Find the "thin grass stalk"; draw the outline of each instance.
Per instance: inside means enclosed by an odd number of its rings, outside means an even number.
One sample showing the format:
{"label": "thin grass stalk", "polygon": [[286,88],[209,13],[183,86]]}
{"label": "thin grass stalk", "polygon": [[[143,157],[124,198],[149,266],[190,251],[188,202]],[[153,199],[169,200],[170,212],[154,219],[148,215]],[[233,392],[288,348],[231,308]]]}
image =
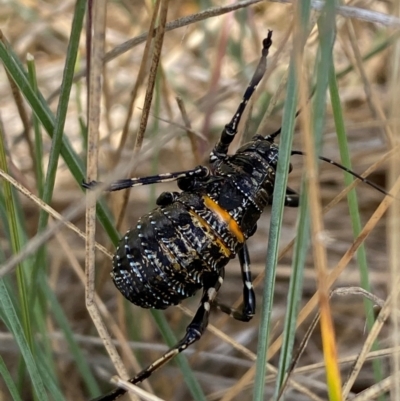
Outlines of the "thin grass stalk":
{"label": "thin grass stalk", "polygon": [[[350,153],[347,141],[347,136],[335,73],[333,62],[328,70],[329,72],[329,84],[332,107],[342,164],[352,170]],[[361,231],[362,227],[358,204],[357,194],[354,188],[347,195],[349,211],[352,227],[354,237],[357,237]],[[366,252],[365,245],[361,244],[357,251],[357,259],[360,275],[360,283],[362,288],[371,293],[371,286],[369,278],[369,269]],[[372,302],[364,298],[363,299],[367,325],[368,330],[371,330],[375,320],[374,306]],[[380,382],[384,378],[382,361],[376,358],[372,363],[376,383]],[[350,186],[355,179],[349,174],[344,172],[344,181],[346,186]],[[371,350],[375,351],[380,348],[376,340]]]}
{"label": "thin grass stalk", "polygon": [[[82,99],[83,85],[81,81],[74,80],[75,85],[74,90],[75,88],[74,104],[76,105],[78,121],[79,131],[81,139],[82,154],[87,154],[87,125],[84,114],[84,109],[82,103]],[[78,49],[77,60],[75,66],[75,70],[74,75],[79,70],[79,66],[81,66],[82,62],[82,57]],[[87,163],[85,158],[84,162]],[[85,165],[86,170],[86,164]]]}
{"label": "thin grass stalk", "polygon": [[302,293],[303,275],[305,262],[309,245],[310,228],[308,202],[304,182],[301,188],[300,203],[298,222],[298,229],[294,247],[292,266],[292,272],[290,280],[287,301],[287,307],[285,315],[284,329],[282,335],[282,342],[279,362],[275,386],[274,399],[279,399],[286,383],[287,374],[293,358],[293,348],[297,325],[297,317]]}
{"label": "thin grass stalk", "polygon": [[[22,211],[17,207],[18,201],[9,182],[3,181],[3,189],[8,226],[10,238],[10,246],[13,254],[18,254],[22,246],[25,242],[25,238],[24,231],[20,227],[20,223],[23,219]],[[32,326],[30,306],[28,300],[28,290],[27,263],[22,263],[17,266],[16,272],[18,293],[19,299],[19,309],[21,324],[25,338],[33,355],[35,355],[35,351]],[[0,121],[0,168],[7,173],[8,169],[6,155],[6,143],[4,133],[2,128],[2,124]]]}
{"label": "thin grass stalk", "polygon": [[33,161],[34,159],[33,145],[30,136],[31,126],[29,117],[27,111],[26,106],[21,95],[21,93],[18,88],[15,84],[13,80],[11,80],[7,72],[7,75],[15,105],[18,111],[19,118],[23,126],[22,135],[27,145],[30,157]]}
{"label": "thin grass stalk", "polygon": [[[321,335],[325,365],[328,395],[330,400],[339,400],[341,395],[340,391],[341,385],[341,381],[337,358],[336,343],[329,301],[329,288],[328,279],[329,275],[327,265],[327,254],[320,236],[324,233],[324,228],[322,218],[322,208],[320,202],[321,196],[317,173],[317,161],[315,153],[316,141],[314,130],[315,127],[311,123],[311,117],[308,102],[309,95],[307,91],[308,86],[303,77],[299,72],[299,81],[301,89],[299,92],[300,96],[302,112],[299,118],[302,125],[302,133],[303,145],[305,153],[306,179],[310,207],[311,237],[313,249],[314,265],[317,277],[318,291],[317,292],[320,310],[320,319]],[[330,1],[325,3],[324,11],[327,15],[327,20],[325,17],[325,24],[335,22],[334,3]],[[297,63],[302,69],[303,61],[303,52],[297,51]],[[325,29],[324,24],[319,24],[320,31]],[[320,123],[318,128],[322,128]]]}
{"label": "thin grass stalk", "polygon": [[[71,27],[71,34],[68,46],[66,60],[64,68],[59,101],[55,118],[54,129],[45,182],[43,189],[43,202],[50,203],[52,198],[60,153],[63,144],[64,128],[69,101],[71,89],[73,82],[74,70],[76,62],[80,39],[86,7],[86,0],[77,0],[74,12],[74,16]],[[35,285],[40,270],[44,264],[38,262],[45,260],[45,247],[43,246],[37,251],[37,263],[35,263],[32,272],[32,281]],[[37,232],[41,232],[46,227],[49,215],[42,210],[40,210],[38,226]],[[32,291],[32,297],[36,293],[36,289]]]}
{"label": "thin grass stalk", "polygon": [[169,0],[162,0],[160,9],[159,22],[157,29],[155,31],[156,33],[154,41],[154,47],[149,74],[149,81],[147,86],[139,128],[137,134],[134,150],[134,155],[136,156],[142,145],[144,134],[147,126],[153,94],[161,53],[165,32],[165,27],[168,9]]}
{"label": "thin grass stalk", "polygon": [[[144,80],[146,73],[146,69],[148,62],[152,41],[152,37],[148,37],[143,52],[142,60],[139,69],[135,84],[130,94],[129,104],[127,106],[127,115],[126,115],[120,141],[117,149],[116,156],[119,160],[126,141],[128,136],[129,126],[132,118],[134,105],[136,100],[138,91]],[[159,8],[159,0],[153,6],[152,14],[149,26],[150,31],[154,29],[157,19]],[[137,136],[135,145],[134,150],[139,151],[142,145],[141,139]],[[120,218],[118,218],[118,222],[117,226],[120,227]]]}
{"label": "thin grass stalk", "polygon": [[[41,131],[40,126],[40,122],[36,115],[32,114],[32,120],[35,140],[34,141],[34,156],[33,161],[35,169],[36,183],[37,192],[40,198],[42,198],[43,194],[44,179],[43,164],[42,162],[43,158],[43,144]],[[36,69],[34,57],[28,53],[27,58],[27,64],[30,84],[34,92],[38,93],[38,87]]]}
{"label": "thin grass stalk", "polygon": [[[39,301],[33,309],[34,319],[37,333],[40,333],[42,339],[41,344],[43,348],[41,352],[47,356],[47,373],[55,382],[56,378],[56,367],[53,361],[53,349],[51,341],[48,337],[47,302],[46,298],[41,294],[39,294]],[[32,161],[35,169],[36,185],[37,192],[41,198],[43,195],[44,176],[42,163],[43,157],[43,146],[39,119],[33,113],[32,118],[35,139],[34,144],[35,151],[32,157]],[[31,86],[35,93],[38,93],[38,86],[34,59],[32,55],[28,53],[27,58],[28,75]],[[38,263],[42,266],[46,266],[46,258],[43,252],[40,259],[36,259],[36,263]],[[46,279],[42,274],[41,279],[41,287]]]}
{"label": "thin grass stalk", "polygon": [[[315,150],[317,155],[321,150],[324,125],[326,98],[328,86],[328,76],[326,72],[333,63],[333,58],[332,53],[335,40],[335,5],[334,1],[327,1],[324,8],[321,16],[318,22],[318,29],[320,38],[321,62],[318,71],[318,77],[315,97],[314,110],[314,124],[313,129]],[[323,344],[324,358],[326,365],[326,371],[329,400],[341,400],[341,378],[337,355],[335,333],[329,307],[329,298],[325,292],[322,297],[326,302],[321,303],[321,332]],[[326,265],[324,275],[325,287],[318,285],[319,289],[324,291],[329,292],[329,286],[327,282],[328,273]],[[323,251],[326,259],[326,250]]]}
{"label": "thin grass stalk", "polygon": [[[143,111],[141,117],[139,129],[137,133],[133,149],[132,158],[128,171],[124,173],[131,177],[135,167],[134,163],[137,158],[142,147],[144,136],[146,129],[151,105],[155,82],[157,76],[158,66],[160,60],[164,35],[164,31],[168,9],[168,2],[163,3],[159,0],[154,3],[150,25],[150,30],[153,30],[156,23],[159,12],[161,13],[161,22],[159,22],[157,34],[154,41],[149,36],[147,39],[135,85],[131,93],[130,105],[128,105],[127,114],[121,137],[120,143],[117,150],[117,160],[120,156],[127,138],[129,125],[133,112],[134,102],[141,83],[145,78],[148,59],[152,43],[153,42],[153,47],[152,58],[145,98],[143,105]],[[119,230],[122,224],[123,220],[128,204],[130,191],[124,191],[122,194],[122,203],[118,214],[116,227]],[[162,7],[160,11],[160,4],[162,3]]]}
{"label": "thin grass stalk", "polygon": [[[396,201],[392,206],[388,214],[388,226],[387,228],[389,259],[391,283],[389,289],[390,293],[393,298],[393,302],[390,315],[392,326],[391,347],[400,347],[400,320],[398,312],[400,305],[400,294],[398,285],[396,285],[400,276],[400,249],[399,245],[400,229],[400,202]],[[399,61],[400,53],[400,41],[397,40],[391,53],[390,68],[390,85],[391,91],[390,108],[391,126],[394,133],[394,142],[391,146],[398,146],[400,143],[400,124],[398,118],[400,97],[399,93],[400,77],[400,65]],[[391,364],[391,371],[396,377],[391,380],[391,398],[394,400],[400,400],[400,382],[397,375],[400,370],[400,357],[398,352],[392,353]],[[400,175],[400,167],[399,163],[400,157],[400,151],[397,149],[397,156],[390,160],[388,175],[390,188],[394,184]],[[400,17],[400,4],[396,1],[393,5],[393,14]]]}
{"label": "thin grass stalk", "polygon": [[[101,61],[104,55],[105,43],[106,17],[106,0],[90,2],[88,6],[88,11],[87,42],[90,46],[88,49],[88,62],[90,65],[87,90],[88,110],[88,142],[87,165],[87,181],[89,182],[97,180],[98,170],[98,154],[102,88],[101,77],[103,70]],[[86,196],[86,217],[85,221],[86,231],[85,254],[85,301],[88,312],[120,377],[125,380],[129,378],[128,374],[114,345],[95,301],[95,245],[96,217],[96,193],[92,191],[87,191]],[[131,396],[132,401],[137,397]]]}
{"label": "thin grass stalk", "polygon": [[269,336],[270,321],[272,308],[278,251],[286,189],[290,160],[290,155],[295,123],[295,118],[297,103],[297,81],[295,71],[294,63],[292,58],[290,65],[286,99],[283,117],[279,157],[277,168],[271,213],[271,218],[266,263],[266,269],[267,273],[264,279],[263,302],[261,312],[261,322],[258,339],[256,368],[253,399],[255,401],[260,401],[264,399],[264,388],[267,358],[267,351]]}
{"label": "thin grass stalk", "polygon": [[[282,394],[283,388],[282,389],[283,380],[292,364],[293,354],[293,347],[297,323],[298,307],[301,295],[304,267],[309,245],[310,229],[309,213],[305,182],[302,183],[298,223],[298,232],[295,240],[292,267],[287,304],[287,311],[285,315],[285,325],[282,336],[282,342],[275,397],[277,399]],[[327,84],[328,84],[326,75],[327,65],[331,56],[333,40],[328,43],[325,39],[325,43],[320,43],[320,59],[318,63],[317,74],[317,81],[314,98],[314,110],[313,117],[314,131],[316,135],[316,153],[319,154],[321,148],[322,140],[323,125],[325,120],[325,103]]]}
{"label": "thin grass stalk", "polygon": [[[303,181],[300,204],[298,230],[295,242],[292,269],[293,273],[291,277],[290,283],[287,312],[285,316],[285,328],[283,332],[283,336],[279,370],[277,382],[281,383],[292,363],[294,338],[297,325],[298,306],[301,295],[302,276],[310,238],[310,225],[308,203],[305,184]],[[320,42],[319,55],[319,60],[316,71],[317,79],[314,98],[313,127],[315,142],[316,154],[319,154],[322,146],[323,129],[325,120],[326,97],[326,93],[328,85],[328,80],[326,72],[332,58],[332,52],[334,40],[334,27],[329,13],[323,13],[318,21]]]}
{"label": "thin grass stalk", "polygon": [[[155,79],[154,94],[153,111],[155,116],[160,115],[161,105],[161,78],[162,80],[161,71],[161,65],[159,65],[157,69],[157,73]],[[151,175],[155,175],[159,173],[159,161],[160,149],[156,147],[153,153],[151,163]],[[150,135],[152,143],[157,143],[159,134],[160,123],[158,118],[153,118],[153,124],[151,124],[151,130]],[[156,199],[156,186],[151,184],[150,189],[150,204],[154,206]]]}

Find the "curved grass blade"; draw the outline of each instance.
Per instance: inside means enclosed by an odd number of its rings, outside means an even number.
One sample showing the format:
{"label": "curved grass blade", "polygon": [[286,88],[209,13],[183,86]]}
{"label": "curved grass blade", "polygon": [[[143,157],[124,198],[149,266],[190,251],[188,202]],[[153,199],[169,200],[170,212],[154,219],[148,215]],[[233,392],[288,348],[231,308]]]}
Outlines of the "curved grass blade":
{"label": "curved grass blade", "polygon": [[28,371],[30,375],[31,380],[37,399],[43,401],[48,400],[42,379],[39,373],[39,370],[24,334],[22,327],[19,321],[18,315],[15,309],[3,280],[0,280],[0,303],[4,317],[5,315],[5,323],[10,331],[13,335],[24,360]]}

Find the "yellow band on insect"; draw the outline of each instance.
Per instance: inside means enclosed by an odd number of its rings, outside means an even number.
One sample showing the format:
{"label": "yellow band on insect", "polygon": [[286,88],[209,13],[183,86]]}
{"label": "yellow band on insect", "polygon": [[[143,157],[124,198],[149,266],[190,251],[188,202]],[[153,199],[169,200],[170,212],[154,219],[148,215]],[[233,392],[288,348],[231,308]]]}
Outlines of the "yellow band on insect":
{"label": "yellow band on insect", "polygon": [[228,247],[226,245],[220,238],[216,237],[216,233],[215,232],[209,224],[209,223],[196,213],[192,210],[188,212],[195,218],[194,222],[198,224],[204,228],[206,232],[205,231],[205,235],[212,239],[218,246],[223,254],[227,257],[231,257],[232,253]]}
{"label": "yellow band on insect", "polygon": [[213,211],[222,221],[226,223],[230,232],[236,237],[239,242],[243,243],[245,240],[243,233],[240,227],[237,222],[233,219],[231,215],[208,196],[203,196],[204,203],[206,207]]}

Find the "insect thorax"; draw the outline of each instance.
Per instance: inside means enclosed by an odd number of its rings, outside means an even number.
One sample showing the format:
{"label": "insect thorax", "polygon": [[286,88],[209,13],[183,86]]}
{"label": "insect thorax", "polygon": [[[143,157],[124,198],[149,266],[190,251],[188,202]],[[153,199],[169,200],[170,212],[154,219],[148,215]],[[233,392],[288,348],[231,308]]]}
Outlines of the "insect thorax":
{"label": "insect thorax", "polygon": [[228,156],[224,159],[213,164],[213,169],[215,176],[224,178],[224,182],[220,187],[214,196],[219,205],[230,213],[240,226],[245,238],[247,238],[254,234],[257,221],[266,206],[271,204],[275,178],[276,167],[278,156],[278,146],[261,136],[256,136],[248,143],[242,146],[234,155]]}

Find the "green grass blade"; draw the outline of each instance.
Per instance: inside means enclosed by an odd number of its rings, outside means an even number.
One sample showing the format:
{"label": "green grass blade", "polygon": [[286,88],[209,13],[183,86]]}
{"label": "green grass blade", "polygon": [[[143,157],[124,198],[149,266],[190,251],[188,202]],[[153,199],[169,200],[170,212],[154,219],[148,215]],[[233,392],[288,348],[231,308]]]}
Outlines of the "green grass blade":
{"label": "green grass blade", "polygon": [[[285,316],[285,327],[283,333],[283,340],[278,371],[277,384],[275,395],[277,397],[286,374],[292,362],[299,301],[301,297],[302,284],[304,268],[310,241],[310,225],[308,203],[308,198],[306,194],[306,184],[303,182],[301,193],[298,226],[298,230],[294,247],[294,252],[292,266],[292,273],[290,281],[289,292],[287,303],[288,307]],[[332,57],[332,52],[335,34],[333,23],[333,19],[326,21],[326,13],[319,18],[319,27],[324,26],[323,30],[320,29],[320,55],[317,67],[317,79],[313,105],[313,129],[315,137],[315,152],[319,155],[322,144],[322,140],[325,117],[326,94],[328,85],[328,78],[326,72],[329,67]]]}
{"label": "green grass blade", "polygon": [[7,387],[14,401],[22,401],[22,399],[19,394],[18,390],[15,384],[13,379],[10,374],[0,354],[0,376],[2,376],[5,384]]}
{"label": "green grass blade", "polygon": [[[257,351],[257,356],[255,382],[253,401],[260,401],[264,399],[264,389],[269,331],[271,313],[273,302],[275,277],[278,258],[278,252],[286,189],[290,163],[291,149],[293,139],[297,102],[297,79],[296,72],[295,59],[293,56],[290,62],[287,89],[283,117],[279,156],[274,187],[273,200],[271,211],[271,218],[266,263],[266,270],[269,272],[265,276],[263,296],[263,306],[261,314],[261,321]],[[309,1],[304,1],[299,5],[298,16],[300,25],[304,33],[304,37],[297,41],[297,45],[304,46],[306,27],[308,25],[310,9],[310,5]]]}
{"label": "green grass blade", "polygon": [[[9,182],[3,180],[2,184],[4,196],[6,213],[11,247],[13,254],[19,253],[24,242],[22,231],[18,222],[23,220],[21,211],[17,206],[17,200]],[[31,315],[28,299],[27,271],[26,269],[27,265],[22,263],[16,268],[17,285],[19,297],[20,314],[21,316],[23,331],[31,352],[34,354],[34,342],[32,330]],[[7,160],[6,159],[5,141],[4,132],[0,126],[0,167],[3,171],[8,172]]]}
{"label": "green grass blade", "polygon": [[49,302],[53,316],[63,333],[68,344],[69,350],[75,362],[88,391],[91,397],[94,397],[102,392],[101,391],[85,357],[76,341],[66,316],[55,295],[46,282],[43,285],[43,291]]}
{"label": "green grass blade", "polygon": [[[71,36],[69,42],[63,76],[60,93],[60,97],[55,120],[52,141],[52,147],[50,153],[49,161],[44,189],[43,199],[47,204],[51,200],[54,187],[55,178],[57,170],[57,165],[60,153],[64,131],[64,127],[73,80],[75,63],[76,63],[79,46],[80,37],[82,29],[86,6],[86,0],[78,0],[75,7],[74,16],[71,28]],[[42,211],[39,217],[39,232],[47,224],[48,214]]]}
{"label": "green grass blade", "polygon": [[8,292],[3,280],[0,280],[0,303],[3,315],[6,317],[5,322],[8,328],[13,335],[27,367],[37,399],[41,401],[47,400],[47,397],[42,379],[39,373],[38,367],[33,356],[28,343],[26,339],[16,311],[8,293]]}
{"label": "green grass blade", "polygon": [[[47,369],[46,375],[52,379],[53,383],[57,381],[55,372],[57,371],[56,367],[53,361],[53,353],[51,340],[48,337],[47,306],[47,301],[39,291],[37,294],[40,298],[39,302],[34,305],[34,312],[35,329],[36,333],[40,333],[41,339],[42,351],[47,357],[46,369]],[[33,161],[35,170],[37,192],[41,198],[43,196],[44,176],[43,166],[42,162],[43,158],[43,143],[39,118],[33,113],[32,118],[35,141],[34,140],[35,157]],[[29,79],[31,85],[36,94],[38,93],[38,87],[35,62],[33,56],[29,54],[27,56],[27,64]],[[46,266],[46,255],[38,253],[36,259],[36,264],[40,266]],[[41,278],[43,281],[47,278],[43,276]],[[29,288],[33,288],[31,283]]]}
{"label": "green grass blade", "polygon": [[296,239],[294,246],[292,265],[292,271],[289,286],[285,319],[280,357],[276,381],[274,399],[277,399],[282,390],[285,378],[293,358],[293,348],[295,337],[298,312],[302,293],[303,278],[304,268],[310,240],[310,225],[308,204],[308,200],[305,183],[303,182],[300,198],[300,205],[298,223],[298,227]]}
{"label": "green grass blade", "polygon": [[37,365],[39,369],[40,374],[43,379],[44,383],[50,394],[52,400],[57,401],[65,401],[65,398],[62,392],[61,386],[59,384],[52,370],[52,360],[47,357],[44,352],[42,354],[39,349],[36,355],[37,361]]}
{"label": "green grass blade", "polygon": [[297,83],[294,64],[292,59],[289,69],[289,74],[286,99],[284,111],[279,156],[273,197],[274,200],[272,206],[266,264],[267,274],[265,274],[263,297],[263,303],[261,313],[261,324],[259,330],[259,336],[258,340],[256,370],[253,400],[259,401],[264,399],[264,387],[266,367],[266,363],[270,321],[273,299],[277,260],[278,256],[279,239],[280,235],[287,181],[289,169],[291,146],[293,137],[297,102]]}
{"label": "green grass blade", "polygon": [[[332,107],[339,146],[341,158],[341,163],[351,170],[351,161],[343,115],[341,105],[334,66],[333,62],[329,70],[329,85],[331,97]],[[354,188],[347,195],[349,211],[352,225],[353,235],[356,239],[362,228],[361,220],[358,205],[357,195]],[[357,261],[359,266],[361,287],[370,292],[371,292],[371,285],[369,279],[369,270],[366,252],[365,245],[361,244],[357,251]],[[375,319],[375,315],[372,302],[364,298],[364,305],[368,330],[372,329]],[[382,361],[376,359],[372,361],[374,374],[376,382],[379,383],[384,378]],[[350,185],[354,179],[350,174],[344,172],[344,181],[346,186]],[[378,342],[375,341],[371,349],[378,350],[379,348]]]}
{"label": "green grass blade", "polygon": [[[44,175],[42,162],[43,158],[43,144],[40,126],[40,121],[34,113],[32,117],[35,140],[34,142],[35,154],[36,159],[34,161],[35,166],[36,182],[36,186],[39,196],[42,197],[43,195]],[[33,57],[28,53],[27,59],[27,63],[29,78],[30,83],[35,93],[38,93],[38,88],[36,72],[35,62]]]}
{"label": "green grass blade", "polygon": [[[50,137],[53,137],[55,118],[41,93],[35,93],[30,84],[27,75],[21,62],[9,46],[0,41],[0,58],[12,78],[21,91],[31,108]],[[73,149],[67,137],[63,135],[62,142],[61,155],[79,185],[84,180],[85,174],[82,161]],[[111,215],[103,200],[99,201],[97,209],[98,218],[105,230],[112,240],[114,244],[118,241],[119,235],[113,224]]]}
{"label": "green grass blade", "polygon": [[[60,96],[55,119],[52,140],[52,144],[49,156],[49,160],[46,177],[43,188],[43,201],[48,204],[50,203],[52,198],[60,153],[63,142],[65,120],[67,112],[73,79],[74,71],[86,7],[86,0],[78,0],[75,6],[74,15],[71,27],[71,34],[68,46],[66,58],[61,85]],[[46,282],[46,276],[41,274],[46,266],[46,248],[43,246],[38,249],[36,255],[35,262],[31,271],[31,284],[30,296],[31,304],[35,305],[36,297],[38,297],[38,303],[36,303],[38,309],[38,325],[42,335],[44,348],[47,354],[48,367],[51,367],[47,376],[53,376],[54,366],[52,366],[51,344],[48,338],[44,318],[47,313],[48,301],[41,290]],[[39,219],[37,232],[39,233],[45,229],[48,221],[48,214],[41,208],[39,215]],[[32,72],[29,77],[33,82],[32,89],[37,95],[38,91]]]}
{"label": "green grass blade", "polygon": [[[43,201],[49,204],[52,198],[58,162],[63,141],[65,120],[67,112],[71,89],[73,83],[74,69],[77,58],[80,38],[86,7],[86,0],[78,0],[76,3],[71,29],[71,34],[69,42],[60,93],[60,97],[55,120],[51,147],[45,183],[43,190]],[[46,227],[48,220],[48,215],[44,210],[40,210],[38,226],[38,232],[40,232]],[[38,271],[43,265],[40,263],[35,263],[32,273],[32,280],[35,285],[36,283]],[[37,259],[38,262],[44,259],[45,248],[42,246],[38,252]]]}

